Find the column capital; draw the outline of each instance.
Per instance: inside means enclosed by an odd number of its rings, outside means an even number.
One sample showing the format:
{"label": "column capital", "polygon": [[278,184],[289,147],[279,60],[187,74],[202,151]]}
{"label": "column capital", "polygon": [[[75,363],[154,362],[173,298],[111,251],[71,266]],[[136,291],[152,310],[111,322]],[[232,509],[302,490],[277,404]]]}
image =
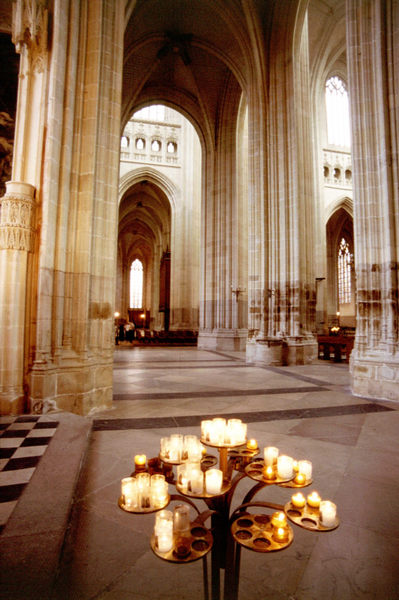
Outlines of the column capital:
{"label": "column capital", "polygon": [[35,187],[27,183],[10,181],[6,183],[6,193],[1,200],[0,227],[0,249],[23,250],[29,252],[33,252],[34,231],[35,191]]}

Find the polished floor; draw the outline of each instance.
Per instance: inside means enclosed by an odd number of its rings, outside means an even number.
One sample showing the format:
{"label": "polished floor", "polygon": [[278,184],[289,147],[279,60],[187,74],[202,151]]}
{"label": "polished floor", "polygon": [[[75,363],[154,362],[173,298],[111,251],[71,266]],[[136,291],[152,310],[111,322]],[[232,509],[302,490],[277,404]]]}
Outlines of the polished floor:
{"label": "polished floor", "polygon": [[[149,547],[155,516],[127,514],[118,507],[120,480],[132,472],[134,455],[142,452],[151,457],[158,455],[160,437],[176,432],[199,434],[200,420],[210,416],[238,416],[248,424],[248,436],[256,438],[260,447],[275,445],[283,453],[312,461],[314,482],[306,491],[316,489],[324,499],[337,503],[340,526],[332,532],[314,532],[293,525],[294,537],[292,544],[284,551],[263,553],[242,549],[238,599],[303,600],[399,599],[399,406],[395,403],[373,402],[350,395],[348,365],[322,361],[313,365],[278,368],[248,365],[243,354],[205,351],[194,348],[148,348],[121,346],[115,350],[114,409],[85,418],[68,417],[68,428],[80,427],[82,431],[62,447],[67,473],[68,460],[81,464],[55,580],[50,577],[52,592],[47,596],[44,587],[40,593],[40,572],[34,579],[35,583],[17,586],[3,598],[47,598],[71,600],[200,600],[204,597],[202,560],[186,564],[171,564],[158,558]],[[25,544],[33,543],[33,536],[23,537],[23,517],[16,507],[4,529],[5,549],[11,552],[18,535]],[[284,505],[291,498],[292,490],[268,485],[258,492],[255,499]],[[42,461],[49,460],[61,437],[66,417],[58,413],[53,416],[61,423],[37,469],[38,483]],[[239,482],[232,498],[233,511],[256,482],[246,477]],[[73,448],[85,435],[89,436],[85,454],[74,457]],[[208,509],[203,501],[195,500],[199,511]],[[18,517],[20,530],[14,534]],[[208,576],[211,580],[209,556]],[[50,485],[48,478],[41,485]]]}

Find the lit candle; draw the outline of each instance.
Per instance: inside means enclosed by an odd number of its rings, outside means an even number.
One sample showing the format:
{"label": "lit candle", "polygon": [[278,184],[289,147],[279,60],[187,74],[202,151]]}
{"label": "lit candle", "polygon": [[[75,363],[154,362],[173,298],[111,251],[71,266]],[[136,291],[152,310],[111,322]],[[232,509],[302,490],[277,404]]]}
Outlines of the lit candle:
{"label": "lit candle", "polygon": [[172,434],[170,437],[170,450],[169,452],[171,462],[179,462],[182,460],[184,437],[182,434]]}
{"label": "lit candle", "polygon": [[146,466],[146,455],[144,454],[138,454],[140,455],[135,455],[134,459],[135,467],[136,470],[141,471],[145,470]]}
{"label": "lit candle", "polygon": [[159,552],[164,553],[168,552],[172,549],[173,545],[173,534],[167,533],[162,533],[157,536],[157,545]]}
{"label": "lit candle", "polygon": [[128,477],[121,480],[121,491],[123,502],[127,506],[133,507],[137,505],[138,498],[137,497],[137,483],[135,477]]}
{"label": "lit candle", "polygon": [[168,510],[162,510],[157,513],[155,523],[154,532],[156,540],[156,544],[160,552],[167,552],[172,549],[173,545],[173,513]]}
{"label": "lit candle", "polygon": [[293,477],[293,458],[285,455],[277,456],[277,468],[278,476],[282,479],[289,479]]}
{"label": "lit candle", "polygon": [[270,465],[273,466],[277,461],[277,459],[279,452],[278,448],[274,447],[265,447],[264,450],[264,461],[266,466]]}
{"label": "lit candle", "polygon": [[220,493],[222,488],[223,478],[223,472],[218,469],[210,469],[205,472],[205,479],[206,493],[215,495]]}
{"label": "lit candle", "polygon": [[327,527],[333,527],[336,522],[336,505],[329,501],[320,501],[320,516],[321,524]]}
{"label": "lit candle", "polygon": [[203,488],[204,476],[199,464],[195,463],[190,465],[187,465],[186,474],[187,479],[188,483],[188,488],[192,487],[191,488],[191,492],[195,494],[203,494]]}
{"label": "lit candle", "polygon": [[283,527],[279,527],[274,530],[273,535],[273,539],[278,542],[283,542],[287,541],[288,537],[288,529]]}
{"label": "lit candle", "polygon": [[293,505],[294,506],[298,508],[302,508],[305,506],[306,500],[304,496],[300,491],[292,496],[291,501]]}
{"label": "lit candle", "polygon": [[273,526],[278,528],[287,526],[287,521],[285,513],[281,512],[276,512],[272,514],[271,522]]}
{"label": "lit candle", "polygon": [[226,419],[222,418],[214,418],[210,433],[210,442],[215,445],[224,444],[226,424]]}
{"label": "lit candle", "polygon": [[320,505],[321,498],[320,497],[318,493],[319,492],[314,491],[312,492],[307,497],[307,502],[310,507],[314,508],[318,508]]}
{"label": "lit candle", "polygon": [[186,467],[188,463],[184,463],[177,466],[177,483],[182,487],[183,491],[187,490],[188,480],[187,475],[187,471]]}
{"label": "lit candle", "polygon": [[201,422],[201,438],[205,441],[210,441],[210,431],[213,425],[213,421],[211,420],[204,420],[202,421]]}
{"label": "lit candle", "polygon": [[153,474],[151,477],[151,504],[155,507],[162,506],[167,500],[167,496],[168,486],[165,480],[165,476],[161,474]]}
{"label": "lit candle", "polygon": [[255,450],[258,448],[258,444],[256,439],[249,439],[247,442],[247,449],[251,450]]}
{"label": "lit candle", "polygon": [[299,485],[303,485],[306,481],[306,478],[304,474],[300,472],[298,472],[295,477],[294,480],[295,484]]}
{"label": "lit candle", "polygon": [[310,461],[306,460],[299,460],[298,463],[298,471],[304,475],[307,481],[309,481],[312,477],[312,464]]}
{"label": "lit candle", "polygon": [[151,477],[148,472],[142,472],[137,474],[136,481],[137,479],[138,497],[138,503],[140,508],[150,508],[150,487]]}
{"label": "lit candle", "polygon": [[275,479],[275,475],[273,467],[269,465],[265,468],[264,468],[263,472],[266,479],[270,480]]}

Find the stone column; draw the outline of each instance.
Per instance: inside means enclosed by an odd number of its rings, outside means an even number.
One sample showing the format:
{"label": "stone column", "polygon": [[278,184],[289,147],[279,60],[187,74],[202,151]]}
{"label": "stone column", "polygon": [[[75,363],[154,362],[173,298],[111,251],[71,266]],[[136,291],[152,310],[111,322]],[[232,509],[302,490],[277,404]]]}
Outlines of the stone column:
{"label": "stone column", "polygon": [[[302,364],[311,362],[317,355],[317,344],[314,336],[315,322],[315,286],[313,260],[314,244],[314,203],[312,145],[310,114],[307,20],[303,15],[297,15],[294,2],[288,13],[286,3],[277,3],[271,30],[270,53],[267,58],[267,76],[259,72],[263,80],[254,81],[249,99],[250,181],[249,218],[250,222],[249,245],[249,322],[250,338],[247,345],[247,361],[267,364]],[[268,91],[262,94],[262,85]]]}
{"label": "stone column", "polygon": [[206,179],[206,197],[202,223],[203,295],[200,306],[201,314],[198,347],[219,350],[244,350],[247,338],[247,330],[239,319],[240,309],[247,299],[242,295],[238,302],[232,290],[245,286],[244,276],[246,272],[240,253],[242,245],[238,232],[244,199],[238,187],[237,164],[238,155],[236,147],[237,133],[237,117],[240,103],[241,91],[236,81],[230,81],[215,128],[218,132],[216,146],[207,154],[205,167]]}
{"label": "stone column", "polygon": [[399,3],[394,0],[379,0],[367,1],[347,0],[347,49],[349,76],[354,186],[354,223],[357,289],[357,322],[355,346],[351,356],[350,366],[353,393],[374,398],[399,400],[399,333],[398,316],[399,202],[399,162],[398,153],[399,99],[397,91],[399,84]]}
{"label": "stone column", "polygon": [[35,203],[34,197],[35,187],[27,183],[10,182],[6,183],[6,194],[1,200],[0,227],[0,338],[2,342],[0,349],[0,414],[17,414],[24,411],[24,365],[26,296],[28,264],[28,254],[33,251],[34,239]]}

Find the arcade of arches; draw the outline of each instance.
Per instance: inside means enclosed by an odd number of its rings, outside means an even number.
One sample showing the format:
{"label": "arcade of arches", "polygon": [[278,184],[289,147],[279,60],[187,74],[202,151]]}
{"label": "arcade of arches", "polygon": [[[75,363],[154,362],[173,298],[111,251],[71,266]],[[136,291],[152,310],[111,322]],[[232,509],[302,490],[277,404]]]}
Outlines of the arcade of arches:
{"label": "arcade of arches", "polygon": [[[10,66],[1,75],[0,133],[1,171],[0,266],[0,395],[2,413],[42,412],[56,408],[82,414],[111,406],[115,311],[130,319],[130,267],[137,258],[143,266],[142,306],[148,330],[195,331],[199,348],[245,351],[248,362],[273,365],[310,363],[317,358],[317,337],[336,324],[356,333],[350,363],[352,393],[370,398],[399,400],[398,244],[399,236],[399,92],[399,8],[396,0],[289,0],[16,0],[3,3],[0,13],[0,46],[2,62]],[[331,142],[325,102],[326,81],[335,95],[349,98],[351,148]],[[344,124],[336,118],[336,135]],[[155,116],[162,105],[163,118]]]}

